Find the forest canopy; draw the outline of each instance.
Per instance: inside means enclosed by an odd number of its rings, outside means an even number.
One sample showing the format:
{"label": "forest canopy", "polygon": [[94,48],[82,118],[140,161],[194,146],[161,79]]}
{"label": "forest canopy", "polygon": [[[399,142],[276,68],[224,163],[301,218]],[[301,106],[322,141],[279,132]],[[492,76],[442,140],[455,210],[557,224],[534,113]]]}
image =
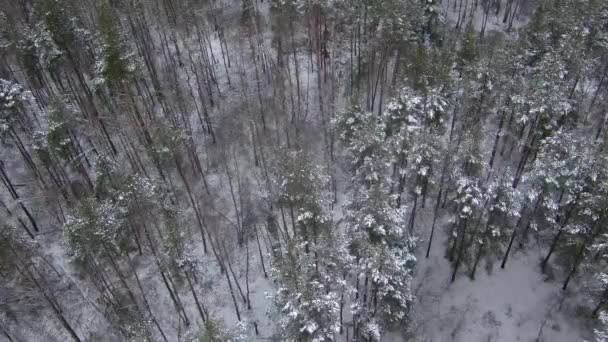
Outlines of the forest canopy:
{"label": "forest canopy", "polygon": [[608,102],[608,1],[597,0],[0,0],[0,341],[291,341],[295,342],[354,341],[499,340],[608,341]]}

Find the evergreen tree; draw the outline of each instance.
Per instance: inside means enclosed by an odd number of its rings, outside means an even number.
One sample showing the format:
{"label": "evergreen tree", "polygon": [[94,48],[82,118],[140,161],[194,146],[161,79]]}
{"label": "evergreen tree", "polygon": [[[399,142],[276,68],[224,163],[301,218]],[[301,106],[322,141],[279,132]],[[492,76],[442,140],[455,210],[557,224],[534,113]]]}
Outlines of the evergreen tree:
{"label": "evergreen tree", "polygon": [[273,300],[280,316],[277,334],[284,341],[334,341],[334,335],[340,331],[340,322],[337,317],[340,310],[340,296],[336,289],[331,288],[332,281],[341,278],[339,270],[327,268],[329,260],[319,256],[319,252],[323,253],[325,245],[318,243],[308,248],[309,242],[296,239],[289,242],[284,252],[274,258],[272,276],[277,283],[278,288]]}
{"label": "evergreen tree", "polygon": [[339,115],[333,122],[335,129],[342,144],[346,152],[346,157],[354,180],[362,184],[370,185],[375,183],[384,182],[384,173],[388,164],[388,150],[384,141],[384,125],[371,113],[362,109],[358,106],[354,106]]}
{"label": "evergreen tree", "polygon": [[108,1],[102,1],[99,9],[98,26],[102,42],[101,48],[100,59],[97,63],[96,68],[96,72],[99,76],[95,81],[97,85],[107,84],[110,89],[120,89],[123,81],[127,81],[129,77],[135,70],[135,64],[132,63],[133,56],[125,52],[125,45],[121,36],[120,24],[113,9]]}
{"label": "evergreen tree", "polygon": [[321,167],[314,164],[304,152],[298,150],[279,152],[273,170],[274,191],[277,197],[277,204],[282,208],[288,209],[291,217],[293,233],[306,241],[315,241],[319,235],[331,234],[331,216],[328,210],[330,206],[325,190],[328,179]]}
{"label": "evergreen tree", "polygon": [[244,342],[248,340],[248,337],[245,331],[245,327],[241,324],[236,325],[233,329],[226,329],[223,322],[218,319],[209,319],[203,323],[198,331],[186,338],[187,341],[192,342]]}

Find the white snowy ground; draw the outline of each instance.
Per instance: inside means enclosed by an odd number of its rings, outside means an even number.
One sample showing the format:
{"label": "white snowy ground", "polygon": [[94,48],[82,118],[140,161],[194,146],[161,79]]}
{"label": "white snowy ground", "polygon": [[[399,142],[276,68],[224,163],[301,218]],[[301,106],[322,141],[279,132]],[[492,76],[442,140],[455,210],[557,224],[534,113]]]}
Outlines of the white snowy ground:
{"label": "white snowy ground", "polygon": [[479,268],[474,281],[469,278],[467,272],[461,270],[454,284],[450,282],[451,268],[445,256],[446,233],[440,227],[438,239],[434,241],[429,259],[425,258],[426,244],[432,220],[432,208],[427,207],[425,215],[417,224],[421,240],[419,244],[417,272],[414,288],[417,299],[414,310],[417,323],[414,329],[423,341],[435,342],[450,341],[527,341],[542,341],[563,342],[593,340],[589,335],[590,329],[584,325],[584,317],[577,318],[577,312],[581,300],[576,291],[579,279],[575,279],[569,291],[561,291],[561,276],[555,281],[546,281],[540,272],[539,262],[545,250],[535,245],[527,247],[525,252],[514,248],[504,270],[500,268],[500,260],[494,264],[490,273],[484,266]]}
{"label": "white snowy ground", "polygon": [[[525,253],[515,248],[504,271],[496,264],[490,275],[484,266],[479,268],[475,281],[471,281],[463,271],[454,283],[450,283],[451,268],[449,262],[444,258],[446,234],[444,225],[445,219],[440,219],[436,228],[436,235],[430,258],[425,259],[426,244],[432,220],[432,205],[429,201],[426,208],[420,211],[416,225],[420,239],[417,253],[419,260],[413,287],[417,297],[413,314],[415,322],[413,329],[414,340],[427,342],[460,341],[466,342],[487,341],[540,341],[563,342],[591,340],[590,328],[585,325],[585,317],[577,318],[578,309],[582,296],[576,294],[578,279],[574,279],[568,292],[562,292],[559,276],[557,281],[545,281],[539,270],[538,264],[544,249],[534,246],[527,247]],[[249,327],[251,341],[268,341],[274,329],[276,321],[270,314],[273,309],[271,301],[266,294],[273,291],[272,281],[264,279],[255,241],[250,241],[250,294],[253,310],[247,310],[239,299],[239,306],[243,317]],[[227,327],[233,327],[237,322],[232,301],[224,276],[220,273],[214,258],[210,253],[205,259],[208,265],[202,278],[205,303],[214,316],[223,320]],[[245,261],[242,253],[235,253],[234,268],[243,289],[245,285]],[[178,329],[173,308],[167,298],[164,304],[155,303],[165,309],[166,316],[162,319],[165,323],[172,322],[175,329],[171,334],[175,337]],[[492,16],[488,19],[487,31],[506,31],[506,24],[501,23],[502,11],[498,17]],[[195,306],[188,291],[181,291],[191,318],[196,318]],[[336,207],[336,219],[341,217],[341,205],[347,182],[339,182],[339,202]],[[409,341],[398,333],[386,334],[384,342]],[[481,6],[475,13],[474,22],[477,29],[481,26],[482,14]],[[523,26],[527,20],[524,12],[513,24],[514,28]],[[449,10],[446,16],[448,22],[454,24],[457,17]],[[306,56],[301,55],[300,68],[307,68]],[[252,326],[257,321],[260,335],[254,336]],[[268,5],[264,3],[258,3],[260,11],[266,13]],[[264,254],[267,271],[270,265],[270,255]],[[265,240],[261,234],[260,238],[263,250],[268,251]],[[315,84],[314,73],[311,79],[301,80],[307,84]],[[337,337],[338,342],[346,341],[345,335]],[[156,289],[163,289],[158,283]],[[152,266],[149,271],[154,272]]]}
{"label": "white snowy ground", "polygon": [[[433,207],[430,200],[425,209],[421,209],[416,226],[420,239],[417,252],[419,260],[413,287],[416,297],[413,314],[414,324],[410,333],[415,338],[407,339],[397,332],[385,336],[383,342],[421,341],[427,342],[460,341],[464,342],[487,341],[501,342],[522,341],[570,342],[574,341],[593,340],[586,322],[588,312],[580,308],[585,304],[583,297],[577,289],[581,282],[580,278],[574,278],[568,291],[561,291],[562,277],[559,273],[554,280],[548,280],[540,273],[539,262],[546,251],[532,240],[524,252],[515,246],[504,270],[500,269],[500,262],[495,263],[491,271],[481,264],[474,281],[470,280],[464,266],[454,283],[450,283],[451,267],[445,256],[445,227],[445,216],[438,221],[435,238],[429,259],[424,257],[432,217]],[[256,246],[253,242],[249,249],[251,254],[250,287],[253,310],[240,309],[250,326],[255,320],[259,324],[260,336],[251,336],[251,341],[267,341],[272,334],[275,320],[269,314],[273,308],[265,293],[273,291],[272,282],[263,278]],[[216,316],[222,318],[228,327],[237,324],[231,298],[223,278],[215,267],[209,267],[206,280],[214,283],[214,290],[204,297],[210,300],[209,305]],[[244,256],[235,261],[242,286],[244,286]],[[337,342],[346,342],[345,335],[338,336]],[[338,203],[336,217],[342,214]],[[267,268],[270,255],[264,255]],[[345,313],[345,320],[349,320],[349,315]],[[210,263],[215,263],[209,255]]]}
{"label": "white snowy ground", "polygon": [[[413,328],[414,340],[427,342],[458,341],[468,342],[485,341],[548,341],[563,342],[591,340],[590,329],[584,324],[585,317],[577,318],[578,306],[583,303],[581,294],[577,294],[578,279],[574,279],[568,292],[562,292],[560,281],[545,281],[539,270],[538,263],[544,250],[530,245],[525,252],[514,250],[504,271],[496,264],[491,275],[481,266],[475,281],[471,281],[463,271],[452,285],[450,281],[450,265],[444,257],[446,236],[444,226],[437,224],[435,239],[430,258],[423,258],[432,218],[432,205],[429,201],[426,208],[420,211],[416,225],[420,239],[418,252],[419,261],[413,286],[417,297],[413,313],[415,324]],[[250,328],[250,341],[268,341],[273,332],[275,321],[268,313],[272,310],[272,304],[265,294],[273,291],[272,282],[264,278],[255,241],[250,241],[250,295],[253,309],[248,311],[238,297],[241,313]],[[203,293],[201,297],[214,317],[222,319],[227,327],[233,327],[237,322],[231,297],[224,276],[220,273],[215,260],[211,253],[203,257],[200,236],[195,235],[198,255],[206,266],[195,287]],[[177,316],[165,291],[157,271],[151,260],[139,260],[135,263],[142,262],[137,268],[151,302],[152,309],[171,340],[176,342],[185,329],[179,326]],[[94,312],[86,312],[83,305],[80,309],[70,307],[66,312],[81,313],[77,316],[68,315],[69,320],[80,320],[84,326],[90,324],[82,321],[83,316],[102,325],[103,317]],[[179,292],[195,328],[198,315],[195,304],[189,292],[184,288]],[[245,255],[235,252],[233,264],[241,285],[245,291]],[[48,252],[58,265],[70,265],[58,244]],[[497,17],[490,17],[487,30],[504,31],[504,27]],[[408,341],[397,333],[385,336],[384,342]],[[92,341],[115,341],[114,337],[106,335],[91,336]],[[253,321],[258,323],[260,335],[256,337],[253,333]],[[339,189],[341,198],[348,182],[341,182]],[[475,16],[476,27],[481,20],[480,8]],[[77,278],[77,274],[69,267],[65,267],[70,276]],[[341,200],[336,207],[336,218],[340,217]],[[267,2],[258,4],[263,12],[267,11]],[[84,292],[93,297],[94,291],[88,288],[83,288]],[[268,271],[270,258],[266,252],[264,257]],[[454,20],[454,13],[448,13],[447,18],[450,23]],[[218,204],[219,208],[229,212],[229,206]],[[261,233],[262,248],[267,251],[265,240]],[[301,67],[306,65],[306,56],[302,56]],[[340,336],[337,341],[343,342],[346,336]],[[314,77],[306,83],[314,84]]]}
{"label": "white snowy ground", "polygon": [[[501,0],[502,2],[500,11],[498,15],[494,15],[494,10],[491,11],[486,24],[486,32],[496,31],[501,32],[506,32],[508,29],[508,22],[504,23],[502,22],[506,5],[506,0]],[[447,23],[451,26],[455,26],[458,21],[459,11],[459,0],[444,0],[442,3],[443,14]],[[527,24],[529,16],[534,7],[531,0],[530,4],[526,3],[518,9],[512,24],[512,30],[515,30]],[[479,1],[479,6],[474,10],[473,17],[473,24],[476,30],[480,32],[483,23],[484,11],[482,4],[483,1]],[[464,28],[470,19],[471,9],[475,1],[476,0],[462,0],[470,2],[467,6],[466,14],[460,26]],[[458,2],[458,6],[454,7],[454,2]],[[464,4],[461,12],[464,12]]]}

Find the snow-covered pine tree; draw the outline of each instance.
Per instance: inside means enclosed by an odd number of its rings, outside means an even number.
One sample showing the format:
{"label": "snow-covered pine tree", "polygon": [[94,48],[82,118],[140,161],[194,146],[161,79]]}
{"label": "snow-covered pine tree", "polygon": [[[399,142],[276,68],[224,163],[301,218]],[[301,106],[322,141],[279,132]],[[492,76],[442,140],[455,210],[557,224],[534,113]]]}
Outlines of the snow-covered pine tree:
{"label": "snow-covered pine tree", "polygon": [[247,331],[246,323],[240,322],[228,328],[222,319],[214,317],[210,317],[207,320],[194,329],[189,330],[182,336],[182,340],[186,342],[245,342],[250,341],[250,337]]}
{"label": "snow-covered pine tree", "polygon": [[111,5],[109,0],[104,0],[99,4],[97,24],[101,41],[101,46],[97,63],[95,65],[97,77],[94,82],[96,86],[106,85],[112,91],[123,91],[122,85],[123,81],[128,81],[129,77],[133,75],[135,71],[134,57],[129,53],[121,36],[120,22],[115,10]]}
{"label": "snow-covered pine tree", "polygon": [[[467,249],[480,223],[488,202],[485,196],[483,175],[486,167],[480,145],[482,140],[482,129],[479,117],[474,119],[482,111],[478,110],[477,114],[473,114],[466,116],[461,120],[463,125],[459,133],[455,154],[449,164],[454,167],[448,179],[448,184],[454,184],[456,188],[456,193],[452,203],[453,213],[450,220],[447,258],[453,263],[452,281],[454,281],[461,264],[468,260],[470,256]],[[470,94],[470,99],[478,99],[471,102],[474,109],[480,107],[484,97],[483,90],[478,95]],[[451,190],[448,185],[443,201],[446,202]]]}
{"label": "snow-covered pine tree", "polygon": [[608,314],[604,311],[603,311],[599,313],[598,317],[599,323],[599,327],[594,329],[593,331],[597,342],[607,342],[608,340]]}
{"label": "snow-covered pine tree", "polygon": [[[397,96],[387,104],[387,109],[381,118],[386,131],[389,153],[393,162],[393,176],[397,185],[396,193],[397,199],[397,206],[401,206],[401,194],[405,189],[407,177],[413,180],[409,182],[410,190],[414,198],[414,204],[411,217],[415,216],[416,203],[420,194],[425,200],[429,182],[433,182],[433,177],[440,164],[439,154],[442,148],[441,141],[446,129],[446,118],[449,105],[442,88],[424,87],[422,91],[417,91],[406,86],[402,88]],[[412,218],[410,226],[412,229],[414,222]]]}
{"label": "snow-covered pine tree", "polygon": [[594,144],[579,146],[583,154],[583,164],[579,165],[584,174],[583,185],[585,189],[580,193],[579,200],[580,210],[576,210],[569,222],[564,228],[565,234],[564,241],[557,251],[560,256],[560,260],[566,267],[567,274],[562,287],[565,290],[577,272],[581,270],[595,270],[600,274],[605,266],[603,261],[597,262],[599,257],[605,252],[606,223],[608,219],[608,160],[604,153],[600,152],[604,144]]}
{"label": "snow-covered pine tree", "polygon": [[[95,189],[88,170],[91,165],[85,149],[79,138],[80,134],[79,129],[83,123],[82,114],[66,99],[58,97],[51,97],[46,108],[46,120],[45,124],[46,130],[35,130],[32,135],[33,146],[37,156],[45,167],[56,186],[66,197],[64,187],[69,186],[75,198],[80,197],[83,193],[89,193]],[[79,183],[87,186],[77,187]],[[75,178],[74,172],[80,176]]]}
{"label": "snow-covered pine tree", "polygon": [[[594,237],[593,243],[589,247],[592,257],[584,267],[588,268],[593,275],[590,282],[585,288],[593,306],[592,312],[592,316],[600,318],[601,329],[597,331],[601,334],[605,329],[605,317],[606,313],[605,309],[608,302],[608,272],[605,271],[608,269],[608,234],[604,232]],[[603,223],[604,219],[601,220],[599,224]]]}
{"label": "snow-covered pine tree", "polygon": [[456,195],[454,199],[454,214],[450,220],[449,232],[450,232],[448,247],[448,258],[453,264],[453,270],[450,281],[454,282],[458,271],[460,267],[470,256],[467,248],[474,237],[484,212],[487,198],[485,198],[483,188],[478,177],[462,175],[457,178],[456,189]]}
{"label": "snow-covered pine tree", "polygon": [[[15,228],[17,222],[22,223],[11,212],[7,206],[0,214],[1,223],[0,228],[0,270],[7,281],[0,283],[0,329],[5,337],[12,341],[12,333],[4,327],[5,323],[12,321],[16,322],[20,319],[20,315],[27,314],[27,310],[51,310],[53,318],[57,320],[70,338],[77,342],[82,341],[73,324],[69,319],[69,315],[65,311],[65,305],[57,294],[58,286],[66,286],[62,283],[61,275],[39,249],[40,247],[35,241],[28,239],[22,231]],[[35,328],[34,335],[45,336],[47,333],[45,328]]]}
{"label": "snow-covered pine tree", "polygon": [[471,242],[470,248],[471,252],[472,269],[470,275],[474,279],[476,271],[481,260],[485,258],[487,264],[490,268],[494,259],[502,255],[501,251],[507,243],[509,236],[512,236],[516,228],[515,223],[521,212],[522,197],[520,192],[512,187],[512,177],[508,169],[502,175],[494,177],[489,184],[485,185],[484,196],[488,205],[485,208],[484,219],[481,221],[482,225],[478,225]]}
{"label": "snow-covered pine tree", "polygon": [[339,140],[346,152],[346,157],[352,176],[353,181],[368,187],[373,184],[385,182],[385,173],[389,162],[388,157],[389,152],[385,142],[385,130],[384,126],[374,114],[361,108],[360,106],[354,105],[336,117],[333,122]]}
{"label": "snow-covered pine tree", "polygon": [[545,193],[543,199],[543,206],[546,225],[540,227],[555,232],[549,250],[542,262],[541,267],[544,272],[548,262],[556,247],[562,242],[561,237],[571,229],[574,233],[583,227],[577,226],[577,218],[584,209],[581,205],[581,200],[589,195],[593,188],[593,184],[598,178],[596,172],[602,172],[594,156],[596,149],[592,143],[585,139],[578,138],[569,133],[557,132],[552,136],[542,140],[539,155],[535,167],[541,175],[547,175],[546,181],[554,185],[556,192],[552,194]]}
{"label": "snow-covered pine tree", "polygon": [[354,275],[357,283],[357,294],[353,309],[355,320],[355,335],[376,341],[380,339],[382,331],[396,324],[407,325],[413,298],[410,287],[411,279],[416,260],[412,253],[415,242],[406,228],[405,207],[395,208],[390,204],[387,188],[374,185],[368,189],[360,185],[350,195],[350,202],[345,206],[346,212],[345,217],[348,235],[351,239],[352,252],[357,261]]}
{"label": "snow-covered pine tree", "polygon": [[299,237],[305,241],[316,241],[317,236],[331,234],[331,219],[329,199],[325,191],[329,180],[324,171],[320,166],[314,164],[306,153],[300,150],[278,151],[273,169],[273,191],[283,219],[284,228],[289,238],[289,231],[286,226],[284,210],[288,210],[291,221],[292,230],[294,237]]}
{"label": "snow-covered pine tree", "polygon": [[348,296],[348,286],[345,280],[350,265],[348,252],[345,248],[344,238],[336,234],[332,219],[329,202],[324,190],[328,180],[321,168],[315,165],[303,151],[286,150],[278,153],[273,169],[273,191],[276,195],[278,204],[281,209],[285,227],[283,208],[288,209],[291,217],[294,234],[283,248],[278,247],[274,250],[271,275],[279,287],[273,298],[280,319],[277,335],[287,341],[332,341],[341,328],[344,296]]}
{"label": "snow-covered pine tree", "polygon": [[347,152],[347,157],[353,176],[353,184],[349,194],[349,201],[345,206],[345,221],[353,255],[356,259],[355,275],[357,294],[353,304],[354,335],[378,341],[381,336],[381,332],[394,324],[406,324],[413,297],[409,287],[416,260],[412,253],[415,241],[405,226],[405,207],[395,208],[391,205],[390,184],[386,179],[391,165],[389,152],[384,143],[385,126],[372,114],[354,106],[350,111],[343,112],[334,122],[340,141]]}
{"label": "snow-covered pine tree", "polygon": [[[98,171],[102,181],[98,182],[99,190],[96,197],[91,196],[81,199],[78,206],[67,215],[63,230],[67,253],[71,256],[86,270],[93,272],[99,276],[95,284],[102,298],[115,312],[117,323],[126,335],[132,327],[142,327],[141,322],[150,322],[154,324],[164,340],[168,339],[151,309],[139,276],[135,270],[130,252],[135,244],[141,255],[142,249],[138,229],[141,224],[158,265],[158,257],[154,249],[155,244],[151,238],[141,211],[147,204],[148,218],[155,222],[151,203],[163,204],[163,197],[156,186],[147,179],[138,177],[125,177],[113,167],[109,160],[101,159],[101,167]],[[182,310],[178,295],[174,293],[173,299],[178,313]],[[131,279],[132,274],[141,297],[135,295]],[[111,286],[108,280],[117,278],[120,287]],[[172,292],[173,288],[165,281],[168,291]],[[186,323],[188,322],[185,313],[181,312]],[[162,278],[166,278],[161,269]],[[126,262],[127,270],[123,269]]]}
{"label": "snow-covered pine tree", "polygon": [[[291,342],[300,341],[334,341],[334,335],[340,331],[340,323],[339,316],[341,308],[341,299],[340,288],[332,289],[330,280],[342,279],[342,271],[334,268],[328,268],[329,261],[320,256],[319,252],[323,253],[325,245],[319,242],[312,244],[299,238],[293,238],[287,244],[286,248],[273,258],[273,264],[271,275],[277,284],[278,289],[272,297],[279,317],[277,335],[282,340]],[[333,272],[327,275],[326,271]]]}

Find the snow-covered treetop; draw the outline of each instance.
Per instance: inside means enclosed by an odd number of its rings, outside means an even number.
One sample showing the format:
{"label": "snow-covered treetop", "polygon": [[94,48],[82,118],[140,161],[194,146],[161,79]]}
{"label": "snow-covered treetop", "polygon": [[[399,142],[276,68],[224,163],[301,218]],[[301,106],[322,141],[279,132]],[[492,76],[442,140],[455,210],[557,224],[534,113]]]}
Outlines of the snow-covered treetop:
{"label": "snow-covered treetop", "polygon": [[183,147],[187,145],[189,142],[187,134],[184,130],[174,127],[159,124],[152,127],[154,139],[153,152],[156,156],[162,165],[171,165],[174,163],[175,157],[179,155]]}
{"label": "snow-covered treetop", "polygon": [[408,175],[412,182],[411,191],[417,194],[421,194],[422,188],[434,184],[435,180],[433,178],[436,173],[438,173],[438,167],[442,160],[444,148],[438,138],[432,135],[424,135],[419,137],[414,143],[409,154],[409,170],[399,170]]}
{"label": "snow-covered treetop", "polygon": [[508,220],[519,217],[524,199],[522,192],[512,187],[512,176],[508,170],[501,176],[495,177],[487,185],[485,191],[485,196],[490,199],[491,204],[488,211],[493,215],[497,215],[505,217]]}
{"label": "snow-covered treetop", "polygon": [[19,84],[11,81],[0,78],[0,131],[8,129],[8,125],[15,119],[13,115],[23,101],[27,101],[30,97],[28,92],[23,89]]}
{"label": "snow-covered treetop", "polygon": [[[600,218],[606,217],[606,203],[608,192],[608,163],[603,153],[598,153],[598,144],[573,134],[559,131],[552,136],[544,139],[541,143],[537,158],[530,173],[530,177],[527,181],[538,193],[543,194],[542,203],[542,210],[543,220],[550,226],[558,225],[562,229],[573,235],[589,234]],[[572,218],[565,222],[559,223],[560,217],[566,214]]]}
{"label": "snow-covered treetop", "polygon": [[597,181],[604,168],[601,165],[596,157],[596,152],[597,146],[584,137],[577,137],[573,134],[569,132],[556,132],[553,136],[543,139],[530,176],[532,182],[547,190],[558,189],[563,189],[570,194],[574,194],[579,193],[584,190],[587,185]]}
{"label": "snow-covered treetop", "polygon": [[33,136],[34,149],[39,152],[41,159],[46,162],[41,154],[48,153],[55,153],[66,160],[69,160],[69,152],[67,148],[72,142],[72,130],[76,129],[83,121],[77,109],[71,103],[60,97],[54,97],[50,99],[46,109],[46,113],[41,114],[42,119],[46,119],[46,130],[43,129],[34,131]]}
{"label": "snow-covered treetop", "polygon": [[33,58],[41,63],[42,67],[48,70],[55,71],[63,62],[63,53],[55,42],[44,21],[40,21],[31,29],[26,30],[20,42],[19,46],[23,52],[21,53],[31,53]]}
{"label": "snow-covered treetop", "polygon": [[598,316],[599,321],[601,325],[601,327],[593,330],[595,335],[596,341],[599,342],[608,342],[608,313],[605,311],[601,311]]}
{"label": "snow-covered treetop", "polygon": [[346,2],[343,0],[271,0],[271,5],[273,8],[282,9],[294,10],[300,13],[304,13],[309,10],[316,6],[318,6],[323,10],[325,15],[332,15],[335,11],[338,6]]}
{"label": "snow-covered treetop", "polygon": [[136,65],[133,61],[137,58],[129,49],[123,38],[119,20],[114,12],[112,7],[106,2],[102,2],[99,10],[98,23],[98,27],[101,44],[97,63],[95,67],[96,75],[94,82],[96,86],[105,85],[112,89],[118,87],[121,83],[129,78],[136,71]]}
{"label": "snow-covered treetop", "polygon": [[371,22],[377,24],[380,34],[390,41],[406,41],[421,40],[424,26],[427,22],[427,17],[433,14],[430,10],[434,7],[432,6],[426,7],[424,3],[416,0],[392,0],[380,1],[358,0],[353,6],[356,11],[357,19],[363,22],[365,17]]}
{"label": "snow-covered treetop", "polygon": [[224,322],[221,320],[210,316],[205,322],[198,327],[198,330],[190,331],[183,337],[183,341],[188,342],[245,342],[250,341],[250,337],[248,336],[246,322],[239,322],[234,326],[230,328],[226,328]]}
{"label": "snow-covered treetop", "polygon": [[[328,246],[295,240],[291,240],[283,253],[274,259],[271,273],[278,286],[276,293],[272,297],[279,316],[277,331],[282,341],[334,341],[333,335],[340,330],[340,324],[337,318],[340,307],[338,293],[331,288],[336,282],[345,284],[342,280],[341,270],[326,266],[336,264],[336,256],[339,260],[344,256],[336,255],[327,255],[325,251]],[[335,287],[344,291],[340,286]]]}
{"label": "snow-covered treetop", "polygon": [[416,262],[416,258],[413,253],[414,243],[413,239],[405,239],[401,244],[390,247],[371,244],[365,245],[361,252],[361,258],[359,272],[362,275],[368,274],[372,282],[377,289],[377,301],[370,313],[367,308],[355,308],[355,311],[364,316],[373,316],[381,319],[385,326],[396,324],[406,325],[408,321],[408,315],[414,300],[414,295],[411,288],[411,282]]}
{"label": "snow-covered treetop", "polygon": [[118,205],[108,200],[98,202],[91,198],[81,201],[79,208],[66,216],[66,220],[63,226],[63,232],[68,254],[80,259],[84,259],[88,255],[95,255],[104,253],[108,250],[119,249],[119,245],[127,239],[127,233],[124,228],[125,221],[120,208]]}
{"label": "snow-covered treetop", "polygon": [[357,106],[353,106],[336,117],[332,123],[340,141],[344,146],[350,164],[356,180],[367,184],[380,183],[386,179],[384,173],[389,164],[388,155],[389,152],[386,145],[385,140],[384,126],[373,113],[364,110]]}
{"label": "snow-covered treetop", "polygon": [[0,213],[0,272],[7,267],[11,266],[11,264],[8,260],[15,258],[10,248],[20,248],[24,247],[26,248],[33,247],[35,243],[25,235],[22,229],[17,229],[17,223],[15,217],[6,215],[6,211],[3,209]]}
{"label": "snow-covered treetop", "polygon": [[272,184],[274,189],[275,199],[281,206],[294,210],[295,222],[305,235],[311,235],[316,236],[322,233],[327,233],[332,227],[331,202],[329,193],[325,190],[329,179],[322,167],[316,164],[301,150],[287,150],[277,152],[272,168]]}
{"label": "snow-covered treetop", "polygon": [[480,184],[480,180],[474,177],[469,177],[463,176],[457,180],[456,186],[456,191],[457,195],[454,201],[458,206],[458,217],[461,219],[469,219],[473,217],[477,211],[483,207],[486,198],[483,190]]}
{"label": "snow-covered treetop", "polygon": [[70,13],[73,9],[70,3],[64,0],[38,0],[34,2],[34,16],[38,21],[43,23],[53,40],[62,50],[66,50],[79,40],[79,32],[76,18]]}
{"label": "snow-covered treetop", "polygon": [[355,190],[350,197],[350,202],[345,205],[346,211],[348,228],[353,234],[364,233],[372,242],[377,243],[388,244],[395,243],[402,239],[405,233],[406,211],[405,207],[395,208],[390,204],[390,198],[386,189],[376,186],[372,186],[371,188],[359,187]]}
{"label": "snow-covered treetop", "polygon": [[417,91],[407,86],[400,89],[399,93],[387,105],[387,109],[383,114],[383,121],[387,128],[387,134],[391,136],[403,131],[411,133],[423,128],[429,131],[436,131],[440,134],[444,133],[447,119],[447,114],[450,105],[446,97],[442,88],[428,88],[423,92]]}
{"label": "snow-covered treetop", "polygon": [[176,214],[168,190],[163,186],[146,177],[135,175],[123,176],[108,157],[100,157],[97,162],[96,196],[85,198],[66,217],[66,221],[63,226],[63,232],[68,254],[80,259],[90,255],[98,255],[114,249],[122,249],[129,239],[130,233],[127,225],[131,224],[130,220],[141,221],[142,217],[152,215],[154,212],[164,214],[166,226],[172,224],[170,218]]}

